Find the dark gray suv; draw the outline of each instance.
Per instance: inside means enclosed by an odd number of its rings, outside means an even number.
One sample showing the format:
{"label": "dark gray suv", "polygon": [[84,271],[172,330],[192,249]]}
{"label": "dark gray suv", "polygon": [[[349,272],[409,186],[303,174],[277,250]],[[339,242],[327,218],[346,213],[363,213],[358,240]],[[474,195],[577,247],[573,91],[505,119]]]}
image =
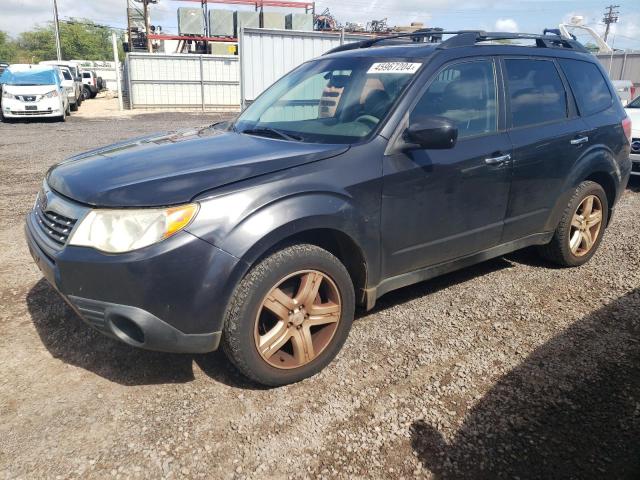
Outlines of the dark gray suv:
{"label": "dark gray suv", "polygon": [[[300,66],[274,84],[233,122],[196,130],[134,139],[74,156],[50,169],[25,226],[31,253],[46,277],[90,326],[129,345],[171,352],[210,352],[222,345],[232,362],[247,376],[266,385],[283,385],[316,374],[336,356],[348,335],[357,305],[369,310],[386,292],[528,246],[538,246],[542,255],[566,267],[580,266],[594,256],[630,174],[630,122],[599,63],[579,43],[562,37],[460,31],[439,43],[428,43],[429,32],[351,44]],[[531,46],[509,45],[495,40],[531,41]]]}

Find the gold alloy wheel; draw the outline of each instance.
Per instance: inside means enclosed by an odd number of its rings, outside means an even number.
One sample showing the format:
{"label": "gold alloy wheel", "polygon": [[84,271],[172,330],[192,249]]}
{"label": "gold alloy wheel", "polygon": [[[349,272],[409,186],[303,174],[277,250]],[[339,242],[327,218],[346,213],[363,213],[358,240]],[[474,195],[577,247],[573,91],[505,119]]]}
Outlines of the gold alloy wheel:
{"label": "gold alloy wheel", "polygon": [[323,352],[331,342],[337,329],[341,316],[341,300],[339,292],[333,280],[323,273],[315,270],[297,271],[283,279],[265,296],[256,318],[254,333],[255,342],[258,352],[267,363],[274,367],[284,369],[298,368],[310,362]]}
{"label": "gold alloy wheel", "polygon": [[570,229],[569,244],[570,249],[573,255],[580,257],[589,253],[596,242],[601,231],[603,217],[602,204],[599,198],[595,195],[589,195],[581,202],[573,216]]}

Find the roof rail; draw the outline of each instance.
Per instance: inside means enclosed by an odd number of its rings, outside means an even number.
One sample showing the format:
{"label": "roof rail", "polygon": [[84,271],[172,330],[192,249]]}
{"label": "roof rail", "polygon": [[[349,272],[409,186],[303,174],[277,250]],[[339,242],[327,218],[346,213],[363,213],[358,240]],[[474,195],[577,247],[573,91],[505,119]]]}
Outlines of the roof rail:
{"label": "roof rail", "polygon": [[[424,29],[414,32],[383,36],[357,42],[345,44],[328,51],[324,55],[342,51],[372,47],[381,42],[388,41],[395,41],[410,38],[414,42],[422,42],[426,40],[430,43],[438,43],[438,49],[445,49],[464,46],[472,46],[480,42],[491,41],[525,39],[535,40],[537,48],[565,48],[590,53],[587,49],[576,40],[556,35],[549,35],[518,33],[498,32],[487,32],[480,30],[445,31],[441,29]],[[452,37],[440,42],[442,35],[453,35]]]}

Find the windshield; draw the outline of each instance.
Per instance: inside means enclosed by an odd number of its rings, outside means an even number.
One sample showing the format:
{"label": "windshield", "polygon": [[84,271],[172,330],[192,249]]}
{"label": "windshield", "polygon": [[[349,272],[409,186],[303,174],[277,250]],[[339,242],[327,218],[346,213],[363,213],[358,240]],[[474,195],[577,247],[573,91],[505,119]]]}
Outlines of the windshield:
{"label": "windshield", "polygon": [[17,86],[52,85],[57,85],[58,81],[58,77],[54,69],[42,70],[27,70],[14,72],[8,69],[4,71],[0,77],[0,83]]}
{"label": "windshield", "polygon": [[233,126],[236,131],[248,134],[270,136],[291,140],[319,143],[355,143],[367,137],[385,117],[410,80],[420,67],[421,63],[395,59],[381,62],[375,58],[352,58],[322,59],[306,63],[280,79],[242,113]]}
{"label": "windshield", "polygon": [[640,96],[639,96],[636,98],[627,105],[626,108],[640,108]]}

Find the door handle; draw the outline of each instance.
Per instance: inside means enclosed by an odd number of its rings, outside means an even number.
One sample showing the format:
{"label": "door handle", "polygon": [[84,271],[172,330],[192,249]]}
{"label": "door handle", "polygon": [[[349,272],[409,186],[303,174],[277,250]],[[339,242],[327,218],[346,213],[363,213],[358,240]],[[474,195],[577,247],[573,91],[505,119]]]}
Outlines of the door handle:
{"label": "door handle", "polygon": [[583,144],[588,143],[589,139],[588,135],[583,137],[581,137],[573,139],[570,141],[571,145],[579,145]]}
{"label": "door handle", "polygon": [[511,156],[510,154],[501,155],[501,156],[486,158],[484,162],[488,165],[498,165],[507,162],[511,160]]}

